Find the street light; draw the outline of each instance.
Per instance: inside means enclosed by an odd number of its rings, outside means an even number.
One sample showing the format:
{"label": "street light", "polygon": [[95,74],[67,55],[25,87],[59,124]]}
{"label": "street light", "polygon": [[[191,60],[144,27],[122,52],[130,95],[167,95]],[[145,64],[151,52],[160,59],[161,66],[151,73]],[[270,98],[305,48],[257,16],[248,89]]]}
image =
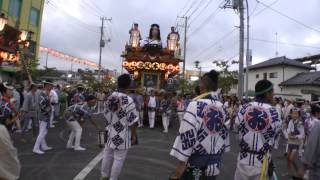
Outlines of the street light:
{"label": "street light", "polygon": [[0,18],[0,30],[1,32],[4,28],[8,21],[8,20],[9,19],[5,18],[5,14],[3,13],[1,13]]}
{"label": "street light", "polygon": [[201,63],[198,61],[193,62],[195,63],[195,68],[199,69],[200,73],[199,71],[199,78],[200,80],[201,76],[202,67],[198,65]]}

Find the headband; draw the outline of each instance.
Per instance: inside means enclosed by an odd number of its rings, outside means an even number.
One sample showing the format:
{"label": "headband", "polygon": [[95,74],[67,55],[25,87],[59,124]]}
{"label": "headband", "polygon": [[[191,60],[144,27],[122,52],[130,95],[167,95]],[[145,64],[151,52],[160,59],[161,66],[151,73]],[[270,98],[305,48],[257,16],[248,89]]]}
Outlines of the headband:
{"label": "headband", "polygon": [[255,92],[255,95],[261,95],[267,92],[268,92],[273,89],[273,85],[271,85],[271,86],[261,91],[257,92]]}

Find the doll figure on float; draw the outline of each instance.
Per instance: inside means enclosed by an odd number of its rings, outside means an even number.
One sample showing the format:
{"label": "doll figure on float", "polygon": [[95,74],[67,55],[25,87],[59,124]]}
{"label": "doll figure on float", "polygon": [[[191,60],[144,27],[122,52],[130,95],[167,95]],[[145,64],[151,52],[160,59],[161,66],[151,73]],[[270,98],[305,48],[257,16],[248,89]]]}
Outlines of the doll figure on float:
{"label": "doll figure on float", "polygon": [[139,43],[141,39],[141,34],[139,29],[139,25],[136,23],[135,22],[129,32],[130,36],[130,38],[129,45],[134,48],[137,48],[139,45]]}
{"label": "doll figure on float", "polygon": [[161,37],[160,32],[160,28],[158,24],[152,24],[149,32],[149,37],[141,42],[141,46],[144,47],[150,47],[157,48],[161,49],[162,47]]}

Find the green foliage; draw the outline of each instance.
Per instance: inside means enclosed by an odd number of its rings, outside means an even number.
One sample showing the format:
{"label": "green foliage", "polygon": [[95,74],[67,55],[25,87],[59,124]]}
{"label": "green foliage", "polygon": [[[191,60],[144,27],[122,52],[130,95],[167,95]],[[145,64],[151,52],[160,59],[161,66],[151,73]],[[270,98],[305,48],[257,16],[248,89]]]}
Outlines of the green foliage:
{"label": "green foliage", "polygon": [[24,80],[29,79],[27,80],[32,81],[32,77],[36,77],[32,75],[35,74],[38,72],[37,68],[39,64],[39,59],[34,57],[32,58],[28,57],[22,52],[21,51],[20,60],[21,60],[17,65],[23,70],[17,73],[17,79]]}
{"label": "green foliage", "polygon": [[33,78],[39,80],[37,79],[41,79],[41,77],[61,77],[62,74],[55,68],[48,68],[44,69],[38,69],[32,73],[32,76]]}
{"label": "green foliage", "polygon": [[222,94],[228,94],[228,93],[231,89],[233,85],[237,84],[238,82],[237,75],[238,77],[238,71],[230,71],[229,69],[232,64],[236,64],[239,62],[234,60],[232,61],[213,61],[214,64],[220,69],[219,86],[221,89]]}
{"label": "green foliage", "polygon": [[194,94],[195,87],[198,85],[198,82],[191,82],[181,78],[179,79],[177,79],[177,91],[184,94]]}
{"label": "green foliage", "polygon": [[86,81],[88,86],[89,87],[93,88],[95,90],[110,91],[114,91],[116,88],[116,83],[114,81],[110,80],[105,80],[105,79],[101,82],[95,80],[91,81]]}

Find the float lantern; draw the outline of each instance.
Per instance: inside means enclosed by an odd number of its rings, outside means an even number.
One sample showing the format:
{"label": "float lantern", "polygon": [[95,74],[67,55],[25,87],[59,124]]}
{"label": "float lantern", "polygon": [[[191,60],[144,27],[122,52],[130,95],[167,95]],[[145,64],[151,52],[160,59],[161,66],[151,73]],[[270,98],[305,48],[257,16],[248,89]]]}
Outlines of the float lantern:
{"label": "float lantern", "polygon": [[137,48],[139,44],[140,38],[140,32],[137,30],[132,30],[131,33],[131,40],[130,38],[131,42],[130,43],[133,48]]}
{"label": "float lantern", "polygon": [[172,33],[169,35],[168,43],[167,45],[169,50],[171,51],[175,51],[177,49],[178,39],[178,34]]}
{"label": "float lantern", "polygon": [[2,31],[7,23],[8,21],[7,17],[6,19],[4,13],[1,13],[0,18],[0,31]]}

